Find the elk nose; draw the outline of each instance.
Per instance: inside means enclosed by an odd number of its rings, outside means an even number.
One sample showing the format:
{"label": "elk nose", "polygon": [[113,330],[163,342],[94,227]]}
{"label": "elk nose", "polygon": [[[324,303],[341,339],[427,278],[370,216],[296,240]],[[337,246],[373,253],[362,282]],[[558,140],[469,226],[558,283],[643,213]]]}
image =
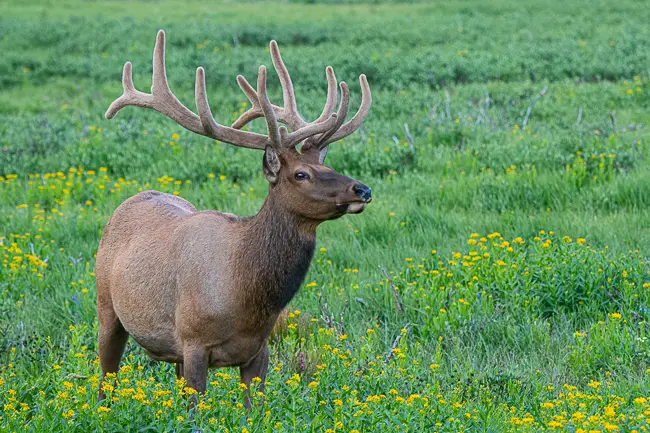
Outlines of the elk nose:
{"label": "elk nose", "polygon": [[371,189],[367,186],[361,183],[359,183],[354,186],[354,191],[357,196],[361,198],[364,202],[368,203],[372,200]]}

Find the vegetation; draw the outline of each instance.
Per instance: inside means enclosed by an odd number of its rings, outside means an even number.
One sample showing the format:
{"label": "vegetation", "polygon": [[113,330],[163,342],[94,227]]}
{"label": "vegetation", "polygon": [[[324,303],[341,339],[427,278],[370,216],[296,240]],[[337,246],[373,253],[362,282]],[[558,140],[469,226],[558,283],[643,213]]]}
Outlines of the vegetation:
{"label": "vegetation", "polygon": [[[285,432],[505,431],[640,432],[650,428],[650,347],[648,332],[650,289],[650,132],[650,69],[649,9],[638,1],[594,2],[571,0],[560,3],[470,0],[446,4],[377,2],[185,3],[182,8],[170,2],[24,2],[4,3],[0,26],[0,260],[0,431],[128,431]],[[204,65],[215,119],[228,124],[248,107],[234,79],[239,72],[252,79],[259,64],[270,64],[267,41],[277,39],[294,80],[299,106],[306,117],[316,117],[325,99],[325,65],[331,64],[359,103],[358,74],[367,73],[373,93],[373,109],[361,131],[330,147],[327,163],[373,187],[374,201],[364,213],[324,224],[319,230],[318,251],[306,281],[271,346],[271,366],[265,396],[254,394],[261,410],[245,411],[236,369],[211,370],[208,391],[188,413],[188,388],[175,379],[173,366],[153,362],[132,342],[120,373],[107,387],[109,401],[98,404],[94,256],[104,223],[122,200],[146,188],[179,194],[201,208],[251,215],[259,209],[266,193],[259,152],[239,149],[192,135],[157,113],[127,108],[109,123],[102,115],[119,92],[123,62],[132,60],[137,88],[150,86],[151,55],[157,28],[168,30],[167,65],[171,88],[187,104],[194,99],[194,67]],[[271,99],[281,99],[278,78],[269,74]],[[250,129],[263,132],[264,121],[255,121]]]}

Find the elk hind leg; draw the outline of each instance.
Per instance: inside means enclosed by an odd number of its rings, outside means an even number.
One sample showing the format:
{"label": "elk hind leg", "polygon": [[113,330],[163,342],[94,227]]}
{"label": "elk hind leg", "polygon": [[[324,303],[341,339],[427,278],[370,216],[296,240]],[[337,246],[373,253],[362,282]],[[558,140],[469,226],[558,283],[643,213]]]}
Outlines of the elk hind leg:
{"label": "elk hind leg", "polygon": [[[128,334],[113,309],[111,305],[100,305],[98,309],[99,321],[99,333],[98,344],[100,364],[102,371],[102,383],[107,373],[117,373],[121,359],[125,349],[128,338]],[[100,402],[106,397],[100,382],[99,397]]]}

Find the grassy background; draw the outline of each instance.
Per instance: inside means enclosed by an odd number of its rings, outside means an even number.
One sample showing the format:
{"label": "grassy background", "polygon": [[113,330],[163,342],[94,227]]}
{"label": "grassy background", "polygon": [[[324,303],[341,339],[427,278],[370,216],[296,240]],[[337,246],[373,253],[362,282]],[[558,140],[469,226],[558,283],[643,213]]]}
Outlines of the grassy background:
{"label": "grassy background", "polygon": [[[567,428],[607,429],[605,421],[628,430],[645,409],[633,401],[648,393],[646,334],[650,232],[649,107],[649,9],[639,1],[467,2],[183,2],[5,2],[0,27],[0,243],[4,258],[0,272],[1,386],[2,420],[10,431],[27,422],[32,429],[137,429],[129,419],[146,418],[160,430],[200,429],[222,431],[293,429],[281,414],[314,431],[384,431],[546,429],[554,421]],[[331,146],[327,164],[372,186],[375,200],[363,214],[327,223],[319,229],[319,248],[324,248],[292,306],[301,310],[291,330],[272,347],[272,367],[285,366],[270,374],[269,412],[249,422],[229,397],[209,397],[224,403],[187,420],[181,395],[174,394],[174,410],[160,416],[152,405],[137,409],[117,400],[107,414],[94,400],[95,355],[93,258],[103,226],[117,204],[143,187],[178,193],[199,207],[249,215],[258,211],[266,192],[259,152],[237,149],[189,133],[157,113],[127,108],[109,123],[102,114],[120,92],[121,67],[126,60],[133,61],[135,86],[144,91],[150,86],[152,48],[158,28],[167,30],[167,70],[172,90],[193,109],[194,68],[204,65],[212,110],[217,121],[231,123],[245,107],[234,77],[240,73],[252,80],[259,64],[270,64],[267,41],[277,39],[294,81],[300,110],[307,118],[319,115],[325,96],[324,66],[333,65],[339,79],[350,83],[353,105],[359,102],[358,74],[366,73],[374,96],[371,114],[359,133]],[[357,392],[352,399],[388,394],[365,419],[335,402],[344,384]],[[142,381],[150,375],[165,389],[171,382],[171,369],[149,362],[134,344],[130,362]],[[587,409],[567,408],[565,383],[601,396]],[[307,386],[286,384],[294,373],[321,383],[318,398]],[[605,416],[612,392],[622,398],[615,410],[628,413],[625,420]],[[430,401],[400,405],[390,388],[406,397],[420,393]],[[66,385],[76,373],[89,394],[73,394]],[[571,414],[579,410],[600,418],[583,427]],[[236,380],[225,380],[211,392],[235,393]],[[272,100],[281,98],[276,75],[268,77]],[[405,311],[399,311],[387,274],[401,296]],[[349,360],[322,348],[336,342]],[[394,345],[406,355],[384,362]],[[541,404],[551,402],[556,412],[541,412]],[[250,128],[262,133],[264,124],[256,120]],[[336,320],[323,319],[323,304]],[[329,363],[328,377],[315,366]],[[379,355],[383,369],[368,364]]]}

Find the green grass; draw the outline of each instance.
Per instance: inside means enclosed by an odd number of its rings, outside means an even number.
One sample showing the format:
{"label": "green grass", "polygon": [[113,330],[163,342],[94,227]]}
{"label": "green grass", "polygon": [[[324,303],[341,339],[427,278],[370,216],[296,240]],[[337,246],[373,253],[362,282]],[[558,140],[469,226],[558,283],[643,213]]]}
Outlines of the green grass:
{"label": "green grass", "polygon": [[[358,432],[433,431],[645,431],[649,428],[650,350],[647,334],[650,294],[650,75],[649,8],[641,1],[558,2],[457,2],[218,2],[62,2],[5,2],[0,20],[0,329],[0,431],[313,431]],[[252,80],[259,64],[270,64],[267,41],[277,39],[295,83],[299,107],[306,117],[319,115],[325,96],[324,66],[332,64],[339,80],[349,82],[354,105],[360,101],[358,74],[368,74],[374,105],[361,131],[331,146],[327,164],[372,186],[374,201],[363,214],[328,222],[319,229],[317,255],[301,291],[292,302],[288,328],[272,339],[269,381],[262,411],[245,412],[236,370],[214,370],[196,413],[188,415],[184,384],[175,382],[172,366],[151,361],[132,343],[108,405],[96,402],[99,371],[96,356],[94,257],[103,225],[121,201],[145,188],[178,193],[200,208],[252,215],[260,208],[266,193],[259,152],[239,149],[192,135],[158,113],[127,108],[110,122],[102,114],[120,91],[121,67],[126,60],[133,61],[135,86],[144,91],[150,86],[152,48],[158,28],[167,30],[167,66],[172,90],[192,108],[195,66],[205,66],[213,114],[222,123],[232,122],[245,107],[234,77],[240,72]],[[277,76],[269,74],[270,98],[281,99]],[[264,123],[256,120],[250,129],[263,133]]]}

